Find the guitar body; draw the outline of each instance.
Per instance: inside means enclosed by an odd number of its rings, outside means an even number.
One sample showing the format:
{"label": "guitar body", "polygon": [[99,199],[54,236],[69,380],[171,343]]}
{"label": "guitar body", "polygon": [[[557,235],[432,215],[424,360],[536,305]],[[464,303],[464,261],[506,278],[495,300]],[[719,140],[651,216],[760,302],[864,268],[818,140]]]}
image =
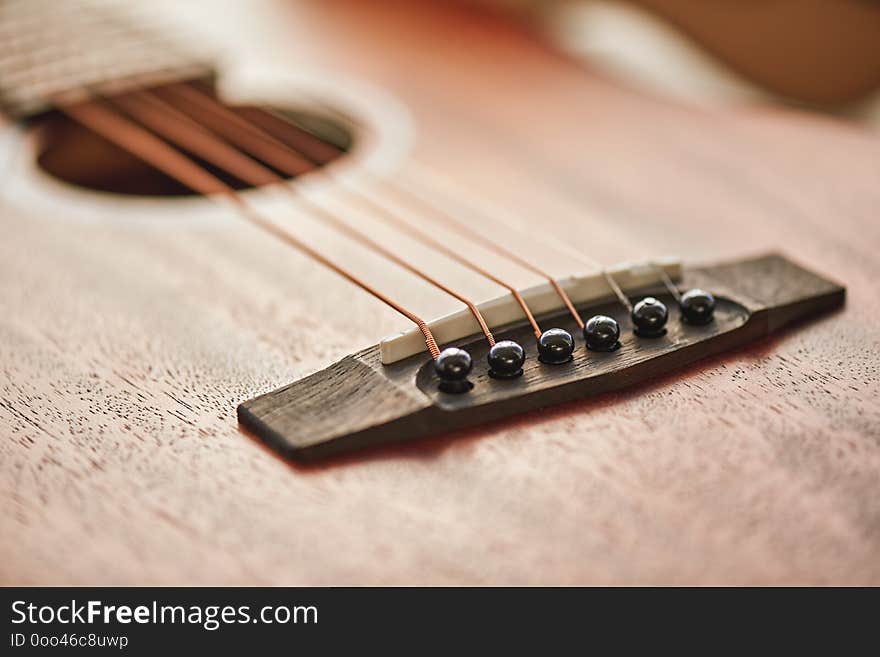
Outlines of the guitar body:
{"label": "guitar body", "polygon": [[[227,58],[248,63],[220,82],[226,93],[297,107],[317,92],[328,94],[363,127],[339,170],[372,166],[394,176],[414,160],[452,179],[470,194],[512,212],[608,264],[672,253],[699,264],[775,250],[847,284],[847,307],[759,342],[617,392],[532,412],[486,426],[300,466],[282,459],[237,425],[236,407],[408,327],[401,317],[343,280],[204,198],[138,197],[84,190],[52,179],[36,165],[42,132],[9,123],[0,137],[0,439],[0,582],[14,584],[880,584],[880,294],[880,185],[880,141],[873,135],[814,115],[767,109],[694,110],[624,89],[574,63],[494,12],[453,4],[337,1],[284,6],[271,27],[232,13],[217,20],[236,28]],[[302,221],[303,235],[344,258],[348,265],[428,318],[457,310],[460,304],[317,225]],[[498,288],[387,230],[376,234],[479,298],[500,294]],[[577,266],[520,237],[516,247],[559,276]],[[362,212],[350,196],[328,189],[330,199],[342,212]],[[537,281],[499,259],[492,264],[525,287]]]}

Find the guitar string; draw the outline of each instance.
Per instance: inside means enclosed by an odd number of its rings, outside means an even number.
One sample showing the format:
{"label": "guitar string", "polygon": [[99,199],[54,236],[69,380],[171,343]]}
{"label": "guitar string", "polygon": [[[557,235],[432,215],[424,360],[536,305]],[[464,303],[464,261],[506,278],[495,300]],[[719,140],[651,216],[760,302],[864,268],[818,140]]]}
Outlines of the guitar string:
{"label": "guitar string", "polygon": [[[227,107],[202,88],[184,83],[177,83],[159,88],[155,91],[167,98],[171,96],[184,105],[188,114],[198,115],[199,121],[210,124],[221,136],[235,139],[237,145],[276,168],[291,175],[297,175],[302,172],[301,168],[290,168],[282,154],[294,155],[303,159],[303,155],[262,128],[243,118],[231,108]],[[419,228],[390,208],[370,196],[363,190],[346,185],[342,188],[383,222],[391,224],[418,240],[509,291],[523,311],[532,328],[536,339],[541,337],[542,331],[528,305],[516,287],[492,273],[482,266],[454,250],[431,234]],[[275,147],[274,152],[268,152],[265,148],[268,143]],[[251,135],[255,140],[251,142],[244,135]],[[311,168],[317,168],[316,163],[309,161]]]}
{"label": "guitar string", "polygon": [[394,185],[389,187],[400,197],[408,200],[410,206],[417,206],[422,208],[424,214],[432,215],[450,225],[459,233],[478,243],[498,255],[511,261],[545,279],[551,286],[563,302],[579,327],[583,330],[584,322],[568,295],[554,277],[510,250],[485,236],[462,221],[451,213],[432,205],[401,185]]}
{"label": "guitar string", "polygon": [[[472,203],[468,206],[474,213],[545,244],[549,247],[593,269],[603,277],[618,300],[628,312],[632,312],[633,305],[620,286],[608,270],[602,263],[565,243],[551,235],[541,234],[534,234],[521,224],[508,218],[507,214],[500,211],[494,206],[478,208]],[[431,176],[436,176],[432,170],[429,175],[426,165],[411,167],[410,176],[414,168],[416,172],[416,177],[420,178],[423,186]],[[433,184],[435,191],[439,186],[435,180]],[[665,276],[665,272],[660,267],[656,268]],[[426,170],[419,173],[420,168]]]}
{"label": "guitar string", "polygon": [[[244,117],[257,127],[311,160],[315,164],[322,165],[334,159],[341,153],[340,149],[334,147],[315,135],[295,124],[281,114],[264,107],[228,109]],[[480,244],[485,248],[529,271],[545,279],[560,298],[580,328],[583,328],[583,321],[568,295],[554,277],[516,253],[481,234],[453,215],[425,202],[416,195],[399,186],[394,186],[394,190],[398,195],[406,198],[410,206],[421,207],[423,216],[427,214],[432,215],[446,225],[451,225],[455,231]],[[210,97],[214,97],[209,87],[202,82],[189,83]],[[283,131],[283,136],[276,131]],[[380,212],[388,209],[379,208]],[[275,131],[271,130],[274,123]]]}
{"label": "guitar string", "polygon": [[230,203],[240,215],[253,225],[280,239],[348,280],[410,320],[418,327],[424,338],[426,346],[432,357],[436,359],[440,351],[432,332],[424,320],[348,270],[309,245],[265,218],[239,196],[234,189],[173,147],[96,99],[91,99],[79,103],[58,105],[58,109],[77,122],[152,165],[187,187],[214,200],[222,199]]}
{"label": "guitar string", "polygon": [[495,340],[484,318],[474,302],[442,283],[420,268],[391,251],[361,231],[351,226],[327,209],[304,195],[295,193],[293,189],[285,184],[284,178],[241,151],[236,149],[150,91],[140,90],[105,98],[145,126],[166,139],[253,186],[269,186],[294,198],[335,229],[414,274],[445,293],[464,303],[473,316],[490,346],[495,345]]}
{"label": "guitar string", "polygon": [[[295,157],[298,165],[295,170],[287,169],[288,174],[296,175],[303,170],[303,160],[312,168],[336,157],[340,151],[331,149],[324,141],[293,123],[282,115],[259,108],[244,109],[227,107],[220,102],[206,83],[197,81],[168,85],[164,88],[208,112],[208,120],[214,122],[215,127],[225,130],[236,139],[239,146],[254,149],[250,139],[243,137],[242,132],[256,140],[258,153],[272,157],[279,167],[289,167],[283,155]],[[568,296],[556,280],[541,269],[478,232],[459,219],[413,194],[399,185],[393,186],[399,196],[405,196],[412,205],[418,205],[454,227],[457,231],[490,250],[545,278],[563,302],[581,329],[585,323]],[[348,194],[356,194],[359,200],[373,211],[403,230],[509,290],[523,310],[532,325],[536,338],[541,337],[541,331],[525,301],[515,288],[450,249],[429,235],[419,230],[361,189],[353,190],[351,185],[345,185]],[[562,246],[566,252],[599,271],[623,307],[631,314],[633,305],[609,271],[601,263],[559,242],[554,246],[558,251]],[[267,118],[277,120],[276,127],[285,126],[285,137],[298,136],[295,148],[286,141],[281,141],[278,134],[271,132],[265,122]],[[677,300],[679,294],[662,268],[655,266],[667,288]],[[535,235],[516,224],[501,222],[534,240]],[[314,150],[319,143],[325,151],[319,154]],[[268,152],[274,145],[284,153]],[[216,123],[225,118],[228,124]],[[487,218],[499,221],[497,216]],[[262,126],[258,121],[263,118]]]}
{"label": "guitar string", "polygon": [[654,265],[655,269],[658,271],[665,286],[677,303],[681,304],[682,300],[682,296],[679,290],[663,268],[656,265]]}
{"label": "guitar string", "polygon": [[438,239],[433,235],[409,222],[399,213],[383,205],[373,197],[361,190],[346,186],[343,190],[363,207],[369,210],[373,216],[377,217],[401,231],[494,283],[508,290],[525,315],[532,329],[535,338],[539,339],[543,333],[529,306],[517,288],[470,259],[462,255]]}
{"label": "guitar string", "polygon": [[[268,108],[230,108],[220,105],[209,85],[199,80],[179,85],[188,88],[185,93],[192,98],[200,95],[199,102],[206,105],[209,100],[224,109],[243,128],[248,120],[254,126],[261,130],[261,138],[267,135],[282,140],[282,144],[316,164],[322,165],[336,158],[341,151],[291,121],[283,115]],[[567,294],[555,278],[515,253],[491,240],[448,212],[419,197],[402,186],[391,181],[380,180],[380,182],[392,182],[389,186],[400,196],[406,197],[411,205],[420,206],[426,212],[434,215],[454,227],[459,234],[463,234],[495,253],[546,279],[563,302],[580,328],[584,328],[584,322]],[[566,252],[597,271],[601,274],[618,300],[628,312],[632,312],[633,305],[609,271],[599,262],[559,241],[534,234],[520,225],[502,221],[498,217],[482,211],[481,215],[525,235],[531,239],[537,239],[556,249]],[[673,296],[678,300],[679,294],[663,269],[654,265],[660,276]],[[382,208],[372,199],[364,198],[365,191],[359,190],[364,201],[368,201],[378,211],[391,212],[386,208]],[[283,135],[279,134],[278,129],[282,129]],[[245,115],[245,120],[239,115]]]}
{"label": "guitar string", "polygon": [[[633,307],[631,303],[606,267],[599,262],[551,235],[540,234],[534,235],[525,227],[517,221],[510,220],[508,214],[500,210],[495,206],[484,203],[482,207],[478,208],[472,203],[466,203],[474,213],[502,224],[506,227],[530,236],[556,250],[595,269],[602,274],[613,291],[623,305],[631,312]],[[677,302],[681,302],[681,293],[664,268],[656,262],[649,262],[649,266],[655,271],[670,294]],[[432,178],[436,179],[442,176],[423,165],[415,165],[408,168],[410,176],[415,172],[416,178],[420,179],[422,185],[431,186],[426,181]],[[435,191],[441,185],[434,179],[433,184]]]}
{"label": "guitar string", "polygon": [[[632,305],[606,267],[599,262],[551,235],[538,234],[533,237],[538,241],[542,241],[550,247],[595,269],[604,276],[609,285],[624,306],[631,312]],[[502,224],[511,229],[525,234],[532,235],[521,223],[511,220],[509,214],[492,205],[484,202],[479,209],[471,202],[467,204],[474,213],[478,214]],[[433,171],[424,165],[417,164],[408,168],[408,172],[411,176],[415,172],[416,178],[420,179],[422,185],[431,186],[426,181],[434,178],[433,185],[435,190],[441,186],[436,179],[443,178],[447,186],[454,185],[449,179]],[[662,265],[655,262],[647,262],[648,266],[655,271],[670,294],[677,302],[681,302],[681,293]]]}
{"label": "guitar string", "polygon": [[[474,204],[468,204],[475,213],[520,233],[576,260],[592,268],[604,278],[615,296],[628,312],[632,312],[633,305],[609,271],[603,264],[561,241],[551,236],[534,233],[518,222],[508,221],[502,218],[502,214],[493,206],[492,211],[474,209]],[[323,164],[337,157],[342,150],[325,150],[317,159],[309,153],[309,148],[327,144],[318,137],[302,127],[291,122],[287,117],[268,107],[259,108],[262,119],[269,118],[275,119],[275,125],[282,125],[288,128],[285,132],[285,138],[294,140],[296,149],[317,163]],[[410,175],[415,171],[422,185],[438,189],[439,184],[435,181],[427,185],[426,180],[439,177],[433,170],[423,164],[411,162],[406,169]],[[362,129],[370,129],[367,125],[327,104],[318,99],[314,99],[322,109]],[[676,300],[680,300],[680,293],[662,267],[651,262],[652,267],[657,271],[665,286]],[[385,181],[374,174],[366,172],[376,180],[393,184],[393,181]],[[192,83],[199,86],[204,90],[209,90],[206,84],[197,81]],[[252,120],[257,123],[260,119],[260,115],[254,113]],[[459,200],[469,197],[467,193],[455,196]],[[246,112],[250,113],[251,109],[235,108],[240,113]],[[268,130],[272,124],[263,122],[262,127]],[[582,322],[577,318],[579,324],[583,326]]]}
{"label": "guitar string", "polygon": [[[272,127],[284,128],[282,137],[292,142],[295,149],[318,164],[325,164],[341,154],[341,149],[330,150],[332,146],[278,112],[268,107],[254,108],[231,108],[234,112],[247,113],[251,120],[270,133]],[[524,235],[530,239],[542,242],[558,251],[562,252],[594,269],[603,276],[614,294],[628,312],[632,312],[632,304],[604,265],[562,242],[531,231],[517,223],[501,220],[496,213],[490,214],[484,211],[478,214]],[[515,254],[492,242],[490,248],[497,251],[503,250],[509,259],[513,259],[525,268],[547,279],[561,298],[580,327],[584,327],[584,322],[566,293],[555,279]],[[387,183],[395,188],[399,194],[407,194],[411,199],[440,213],[484,244],[492,241],[449,213],[418,197],[393,181],[384,179],[367,172],[374,181]],[[363,129],[368,126],[347,115],[340,113],[333,108],[321,103],[323,109]],[[197,81],[192,83],[206,93],[210,93],[210,88],[204,83]],[[406,169],[410,172],[427,167],[411,162]],[[428,177],[425,173],[420,175],[423,186]],[[330,146],[318,154],[319,145]],[[462,194],[456,198],[466,198],[468,194]],[[667,276],[662,268],[658,268],[663,276]],[[276,133],[275,137],[282,138],[280,133]]]}
{"label": "guitar string", "polygon": [[[251,185],[266,185],[283,182],[282,177],[218,139],[213,139],[211,133],[182,113],[175,114],[176,108],[154,94],[147,92],[134,92],[116,102],[126,111],[159,133],[230,173]],[[296,175],[314,168],[314,162],[295,150],[277,148],[278,144],[273,136],[243,119],[236,120],[222,111],[227,109],[206,94],[182,85],[178,94],[188,99],[213,114],[212,127],[223,131],[223,135],[256,155],[261,156],[285,171]],[[425,280],[465,304],[474,316],[490,345],[494,345],[494,339],[475,304],[350,226],[320,206],[298,196],[338,230]],[[581,328],[583,322],[570,300],[555,280],[527,261],[494,244],[452,216],[446,218],[463,233],[499,254],[546,278],[558,293]],[[541,332],[525,301],[516,289],[407,223],[403,228],[423,241],[509,290],[527,315],[537,338]],[[336,155],[335,148],[304,130],[311,139],[312,159],[321,159]],[[390,305],[416,323],[424,335],[426,326],[415,315],[392,302]],[[391,299],[376,294],[377,290],[365,287],[349,273],[345,272],[347,278],[387,303]],[[316,157],[314,151],[319,145],[325,151]],[[435,356],[436,342],[433,350],[425,335],[430,352]],[[153,111],[162,109],[165,116],[156,116]],[[285,185],[278,185],[292,194],[293,190]],[[410,202],[420,202],[419,198],[413,195]],[[384,210],[368,199],[376,210]],[[617,287],[619,297],[625,298]],[[230,188],[228,192],[238,199]],[[609,276],[612,287],[616,286]],[[177,119],[169,123],[168,118]]]}
{"label": "guitar string", "polygon": [[[158,93],[170,95],[186,105],[188,113],[198,115],[200,121],[210,122],[221,136],[237,139],[235,144],[291,176],[301,173],[287,166],[285,155],[303,156],[288,145],[240,116],[217,100],[209,92],[186,83],[179,83],[157,89]],[[526,302],[515,287],[459,253],[388,209],[347,186],[346,191],[357,196],[358,201],[369,209],[372,215],[406,233],[417,240],[506,289],[512,294],[531,325],[536,338],[540,337],[542,332]],[[314,162],[308,161],[311,170],[317,168]],[[267,143],[274,147],[269,151],[264,150]],[[248,139],[242,135],[251,135],[253,142]]]}

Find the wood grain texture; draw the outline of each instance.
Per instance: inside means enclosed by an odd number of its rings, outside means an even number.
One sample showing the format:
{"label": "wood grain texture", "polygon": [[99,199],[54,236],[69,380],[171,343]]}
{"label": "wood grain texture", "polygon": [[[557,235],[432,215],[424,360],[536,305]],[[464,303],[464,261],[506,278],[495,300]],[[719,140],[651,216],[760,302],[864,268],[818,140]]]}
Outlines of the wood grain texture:
{"label": "wood grain texture", "polygon": [[[77,220],[84,195],[55,188],[70,203],[40,204],[24,194],[9,171],[27,158],[4,158],[0,210],[0,582],[29,584],[408,584],[429,583],[880,584],[880,295],[880,221],[880,142],[876,135],[810,115],[757,107],[698,111],[634,93],[575,65],[488,13],[427,3],[335,2],[297,4],[259,40],[243,36],[256,21],[254,9],[224,16],[242,35],[242,56],[292,71],[312,66],[365,79],[392,92],[411,109],[418,134],[411,157],[442,171],[489,200],[556,231],[608,262],[672,252],[704,263],[777,248],[847,284],[847,308],[752,346],[619,392],[424,442],[388,448],[324,466],[292,467],[237,429],[235,405],[314,371],[405,326],[398,317],[318,267],[218,210],[180,199],[165,203],[97,198],[91,220]],[[455,303],[304,221],[309,237],[346,258],[428,316],[456,310]],[[398,237],[397,244],[478,298],[499,292]],[[558,275],[576,266],[531,244],[516,244]],[[358,208],[342,195],[334,201],[357,217]],[[536,282],[520,272],[509,271],[521,286]]]}

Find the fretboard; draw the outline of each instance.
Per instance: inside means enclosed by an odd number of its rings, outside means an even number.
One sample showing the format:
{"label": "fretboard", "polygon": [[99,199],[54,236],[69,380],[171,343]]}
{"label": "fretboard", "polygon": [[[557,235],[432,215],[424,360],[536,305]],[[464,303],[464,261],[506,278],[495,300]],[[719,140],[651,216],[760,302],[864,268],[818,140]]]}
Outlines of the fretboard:
{"label": "fretboard", "polygon": [[180,79],[208,73],[208,67],[186,51],[179,36],[158,25],[136,20],[118,4],[99,0],[6,0],[0,3],[0,43],[4,44],[0,58],[0,112],[15,118],[22,118],[47,110],[59,99],[82,92],[108,87],[140,86],[146,82]]}

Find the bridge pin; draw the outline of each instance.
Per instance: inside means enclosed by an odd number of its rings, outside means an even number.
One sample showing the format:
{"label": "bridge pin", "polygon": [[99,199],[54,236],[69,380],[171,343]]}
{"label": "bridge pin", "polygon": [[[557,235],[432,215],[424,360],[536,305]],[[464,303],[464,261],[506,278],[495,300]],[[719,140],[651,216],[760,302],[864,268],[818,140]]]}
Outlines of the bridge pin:
{"label": "bridge pin", "polygon": [[520,376],[523,372],[522,368],[525,358],[525,353],[523,347],[515,341],[505,340],[497,343],[491,347],[488,356],[488,361],[490,368],[490,376],[497,378],[514,378]]}
{"label": "bridge pin", "polygon": [[584,336],[588,350],[599,351],[613,351],[619,347],[620,328],[618,322],[611,317],[604,315],[595,315],[588,320],[584,326]]}
{"label": "bridge pin", "polygon": [[644,298],[633,306],[631,314],[631,318],[634,325],[634,331],[638,336],[649,338],[662,336],[666,333],[665,326],[668,319],[668,310],[665,304],[653,297],[649,297]]}
{"label": "bridge pin", "polygon": [[554,328],[543,332],[538,341],[539,360],[546,364],[561,364],[571,361],[574,348],[574,340],[571,334],[563,329],[558,328]]}
{"label": "bridge pin", "polygon": [[715,307],[715,297],[710,293],[700,289],[692,289],[682,294],[679,303],[682,316],[687,323],[696,325],[705,324],[712,321]]}
{"label": "bridge pin", "polygon": [[469,391],[473,386],[467,379],[473,365],[471,356],[467,351],[454,347],[450,347],[443,350],[434,362],[435,371],[441,381],[439,385],[440,390],[450,393],[461,393]]}

